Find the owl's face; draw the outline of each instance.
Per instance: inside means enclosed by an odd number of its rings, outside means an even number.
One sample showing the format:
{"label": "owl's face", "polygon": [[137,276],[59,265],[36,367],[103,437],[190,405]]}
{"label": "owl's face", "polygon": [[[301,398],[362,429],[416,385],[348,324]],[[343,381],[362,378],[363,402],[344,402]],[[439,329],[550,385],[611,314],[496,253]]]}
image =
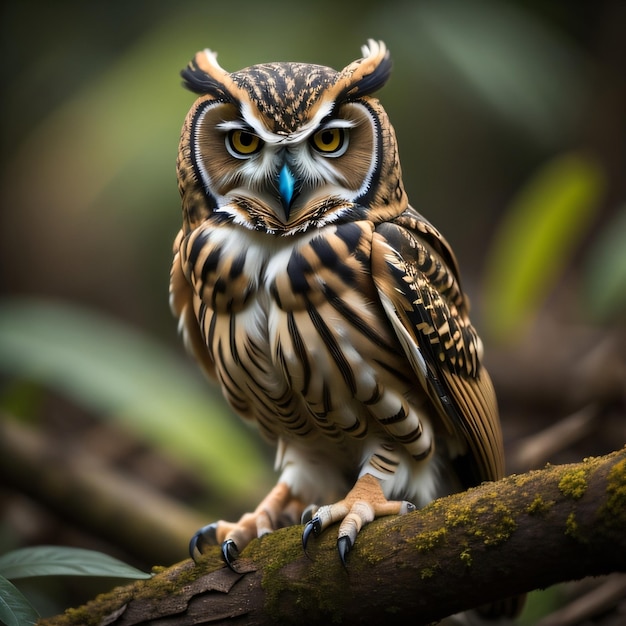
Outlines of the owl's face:
{"label": "owl's face", "polygon": [[393,130],[379,102],[367,95],[387,81],[390,69],[389,57],[384,45],[370,42],[370,48],[364,48],[364,58],[351,64],[340,72],[325,67],[296,63],[276,63],[253,66],[234,73],[227,73],[217,65],[214,54],[206,50],[198,54],[183,74],[189,87],[202,94],[190,111],[183,129],[179,159],[179,175],[184,208],[191,228],[210,215],[219,220],[228,220],[247,228],[282,235],[291,234],[345,219],[386,219],[401,212],[406,206]]}

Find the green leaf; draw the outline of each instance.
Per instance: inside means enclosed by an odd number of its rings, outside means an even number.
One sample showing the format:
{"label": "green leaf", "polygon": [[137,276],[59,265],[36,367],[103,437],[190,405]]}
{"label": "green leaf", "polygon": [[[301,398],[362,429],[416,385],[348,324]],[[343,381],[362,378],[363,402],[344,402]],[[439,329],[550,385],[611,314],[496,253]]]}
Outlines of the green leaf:
{"label": "green leaf", "polygon": [[17,588],[8,580],[0,575],[0,622],[8,626],[30,626],[35,624],[39,618],[39,614],[31,604]]}
{"label": "green leaf", "polygon": [[588,229],[603,196],[606,184],[604,172],[594,160],[580,153],[567,153],[546,164],[518,195],[508,209],[496,233],[487,261],[485,281],[485,315],[488,329],[499,339],[512,339],[523,334],[524,327],[533,317],[563,272],[575,249]]}
{"label": "green leaf", "polygon": [[565,603],[562,585],[556,585],[544,590],[535,590],[529,593],[522,613],[517,619],[516,624],[523,626],[533,626],[546,616],[562,607]]}
{"label": "green leaf", "polygon": [[210,384],[198,375],[196,370],[152,339],[138,331],[97,313],[59,302],[34,299],[9,299],[0,301],[0,371],[44,384],[72,398],[77,402],[103,415],[110,415],[197,470],[221,496],[258,494],[258,490],[272,483],[260,449],[219,395],[210,393]]}
{"label": "green leaf", "polygon": [[9,579],[14,579],[44,576],[63,576],[67,575],[143,579],[151,578],[151,574],[146,573],[101,552],[78,548],[59,546],[34,546],[14,550],[0,556],[0,574]]}
{"label": "green leaf", "polygon": [[626,205],[619,208],[618,212],[604,226],[594,241],[587,257],[582,277],[583,281],[581,297],[581,310],[586,310],[590,318],[599,322],[612,322],[619,319],[623,320],[626,315]]}

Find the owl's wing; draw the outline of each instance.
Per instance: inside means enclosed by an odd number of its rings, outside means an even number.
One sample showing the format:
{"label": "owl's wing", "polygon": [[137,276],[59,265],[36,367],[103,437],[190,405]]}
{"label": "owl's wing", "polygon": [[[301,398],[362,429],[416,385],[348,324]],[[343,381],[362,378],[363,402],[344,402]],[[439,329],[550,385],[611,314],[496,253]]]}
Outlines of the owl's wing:
{"label": "owl's wing", "polygon": [[398,219],[376,226],[372,249],[372,273],[383,306],[411,364],[425,390],[435,405],[450,436],[456,438],[469,453],[469,483],[499,479],[504,473],[503,449],[495,395],[489,375],[481,364],[482,344],[468,317],[468,302],[460,287],[457,264],[449,245],[434,227],[410,207]]}
{"label": "owl's wing", "polygon": [[174,255],[170,275],[169,296],[171,310],[178,320],[186,351],[195,358],[209,378],[215,379],[215,366],[209,354],[207,347],[194,311],[194,292],[188,279],[184,261],[180,251],[184,238],[182,229],[176,237],[173,248]]}

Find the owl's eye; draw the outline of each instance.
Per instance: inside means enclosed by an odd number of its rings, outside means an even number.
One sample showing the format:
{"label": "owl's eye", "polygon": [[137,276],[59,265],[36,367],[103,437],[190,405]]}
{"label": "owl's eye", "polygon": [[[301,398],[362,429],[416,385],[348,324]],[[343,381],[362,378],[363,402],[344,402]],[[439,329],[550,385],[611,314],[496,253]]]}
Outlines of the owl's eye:
{"label": "owl's eye", "polygon": [[312,136],[311,141],[312,146],[319,152],[327,156],[338,157],[346,152],[348,145],[348,133],[346,128],[326,128],[317,132]]}
{"label": "owl's eye", "polygon": [[227,134],[225,143],[228,150],[231,155],[240,159],[249,157],[261,149],[263,142],[258,136],[245,130],[237,129],[233,129]]}

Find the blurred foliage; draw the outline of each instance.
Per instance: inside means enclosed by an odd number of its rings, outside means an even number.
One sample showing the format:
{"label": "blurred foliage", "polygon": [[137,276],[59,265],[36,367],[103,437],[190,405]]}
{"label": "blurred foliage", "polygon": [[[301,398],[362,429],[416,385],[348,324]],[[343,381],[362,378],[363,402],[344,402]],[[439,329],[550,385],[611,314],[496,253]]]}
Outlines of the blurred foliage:
{"label": "blurred foliage", "polygon": [[[210,484],[217,494],[227,497],[232,491],[255,496],[259,485],[270,486],[269,472],[263,472],[262,455],[247,433],[224,407],[218,396],[210,393],[208,384],[182,363],[158,342],[144,335],[136,328],[128,328],[97,313],[50,301],[12,298],[6,302],[0,301],[0,370],[7,375],[35,381],[66,394],[98,415],[115,419],[140,433],[142,437],[195,468]],[[252,489],[250,478],[253,474],[257,479]]]}
{"label": "blurred foliage", "polygon": [[579,120],[586,100],[585,85],[588,79],[585,64],[581,54],[538,20],[511,2],[495,2],[491,0],[447,0],[442,2],[417,2],[405,8],[406,12],[400,22],[396,13],[389,12],[386,22],[393,23],[393,49],[400,43],[403,52],[413,67],[409,66],[406,78],[422,74],[444,88],[446,96],[452,96],[495,115],[502,128],[515,132],[539,146],[553,146],[567,136]]}
{"label": "blurred foliage", "polygon": [[519,617],[518,622],[520,626],[536,626],[542,616],[548,615],[553,611],[557,610],[563,603],[563,591],[561,585],[557,585],[547,589],[534,591],[528,594],[522,615]]}
{"label": "blurred foliage", "polygon": [[606,190],[604,173],[595,161],[581,154],[564,154],[547,163],[514,199],[497,231],[487,260],[485,301],[486,325],[492,334],[501,340],[525,335],[523,326],[536,312],[545,298],[562,276],[582,238],[588,232],[597,213]]}
{"label": "blurred foliage", "polygon": [[626,205],[621,205],[616,212],[607,222],[599,233],[592,245],[583,268],[581,291],[585,298],[583,305],[590,318],[600,323],[609,324],[623,322],[626,318]]}

